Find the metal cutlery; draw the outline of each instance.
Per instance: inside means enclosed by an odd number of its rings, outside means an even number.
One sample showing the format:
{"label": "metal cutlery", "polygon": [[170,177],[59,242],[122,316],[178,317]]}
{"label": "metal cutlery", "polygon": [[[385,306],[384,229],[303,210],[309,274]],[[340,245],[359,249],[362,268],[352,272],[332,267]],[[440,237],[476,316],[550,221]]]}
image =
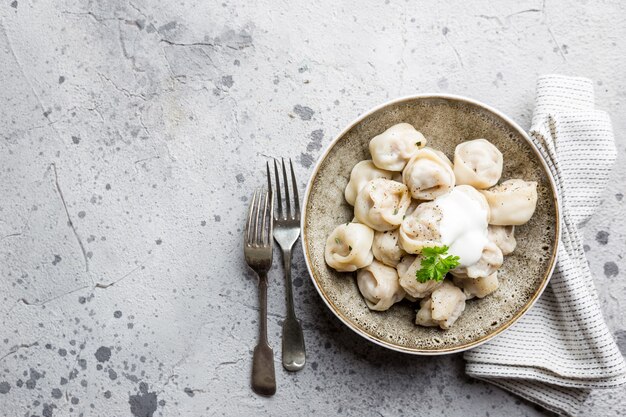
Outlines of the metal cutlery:
{"label": "metal cutlery", "polygon": [[257,274],[259,278],[260,329],[258,343],[254,350],[252,373],[252,388],[258,394],[270,396],[276,392],[276,383],[273,352],[267,341],[267,274],[272,264],[272,250],[273,246],[272,233],[273,225],[272,218],[274,197],[271,188],[266,191],[262,189],[256,190],[250,204],[244,234],[244,253],[246,262]]}
{"label": "metal cutlery", "polygon": [[[301,325],[295,314],[292,289],[291,270],[292,249],[300,234],[300,205],[296,178],[291,160],[289,160],[293,197],[293,207],[289,187],[289,183],[284,159],[281,160],[284,187],[281,186],[278,164],[274,159],[274,171],[276,184],[277,208],[274,218],[274,238],[281,248],[285,275],[287,310],[287,315],[283,324],[282,347],[282,359],[283,367],[289,371],[298,371],[304,368],[306,357],[304,341]],[[272,191],[272,184],[269,163],[267,163],[268,188]],[[283,211],[283,197],[284,195],[285,210]]]}

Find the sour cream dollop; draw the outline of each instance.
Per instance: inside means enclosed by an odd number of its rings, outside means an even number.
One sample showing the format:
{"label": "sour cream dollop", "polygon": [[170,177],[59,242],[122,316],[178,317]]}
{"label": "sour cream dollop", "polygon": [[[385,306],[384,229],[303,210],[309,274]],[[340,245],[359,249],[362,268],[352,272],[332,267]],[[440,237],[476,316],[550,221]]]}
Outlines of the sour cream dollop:
{"label": "sour cream dollop", "polygon": [[488,241],[487,235],[488,231],[488,214],[486,209],[477,201],[456,187],[451,192],[437,198],[435,202],[442,212],[442,218],[440,225],[441,242],[449,247],[448,254],[458,256],[461,267],[473,265],[480,259],[484,248]]}

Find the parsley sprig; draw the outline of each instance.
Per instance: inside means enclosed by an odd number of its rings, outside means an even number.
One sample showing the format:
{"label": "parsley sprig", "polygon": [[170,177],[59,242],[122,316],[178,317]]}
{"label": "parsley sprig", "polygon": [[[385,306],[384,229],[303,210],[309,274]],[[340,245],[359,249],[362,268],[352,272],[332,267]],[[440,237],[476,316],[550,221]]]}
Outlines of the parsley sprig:
{"label": "parsley sprig", "polygon": [[421,269],[416,271],[416,279],[421,283],[431,280],[438,281],[442,281],[449,270],[454,268],[459,265],[460,257],[451,255],[443,257],[447,254],[449,247],[444,245],[445,246],[424,247],[421,252],[423,258],[421,261]]}

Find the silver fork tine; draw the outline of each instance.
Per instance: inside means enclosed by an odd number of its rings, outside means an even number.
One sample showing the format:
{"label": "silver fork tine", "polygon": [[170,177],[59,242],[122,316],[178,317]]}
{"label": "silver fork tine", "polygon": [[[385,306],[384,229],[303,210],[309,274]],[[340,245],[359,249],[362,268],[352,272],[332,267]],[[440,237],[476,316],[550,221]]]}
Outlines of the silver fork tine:
{"label": "silver fork tine", "polygon": [[268,244],[270,245],[275,241],[271,240],[274,239],[274,194],[273,192],[270,196],[270,219],[269,217],[270,225],[270,229],[269,233],[267,237]]}
{"label": "silver fork tine", "polygon": [[290,197],[289,190],[288,179],[285,166],[284,158],[281,158],[282,164],[281,162],[282,167],[285,189],[285,197],[286,213],[286,217],[288,218],[292,218],[291,207]]}
{"label": "silver fork tine", "polygon": [[249,208],[246,224],[246,226],[245,241],[246,245],[250,245],[252,243],[251,238],[251,233],[252,221],[253,213],[256,201],[256,194],[257,196],[256,190],[255,192],[250,203]]}
{"label": "silver fork tine", "polygon": [[260,245],[265,247],[266,243],[266,234],[268,226],[267,217],[268,213],[269,191],[265,191],[264,196],[263,216],[261,220],[262,221],[261,232]]}
{"label": "silver fork tine", "polygon": [[259,211],[261,198],[261,194],[259,189],[258,188],[256,192],[255,190],[255,195],[258,195],[257,204],[255,204],[255,208],[254,215],[255,219],[254,232],[252,239],[254,246],[258,246],[258,242],[259,230],[258,226],[259,220]]}
{"label": "silver fork tine", "polygon": [[271,181],[271,177],[270,173],[269,162],[266,162],[266,168],[268,185],[268,189],[271,196],[273,193],[273,189]]}
{"label": "silver fork tine", "polygon": [[271,199],[270,203],[269,222],[270,222],[269,226],[270,226],[269,234],[270,240],[272,235],[273,219],[273,189],[271,179],[269,164],[270,163],[266,161],[266,169],[269,195]]}
{"label": "silver fork tine", "polygon": [[269,223],[267,229],[267,235],[264,244],[266,247],[272,243],[274,227],[274,220],[272,214],[274,211],[274,197],[271,192],[266,195],[269,199],[269,202],[266,202],[265,206],[266,210],[265,217],[263,220],[264,222],[263,224]]}
{"label": "silver fork tine", "polygon": [[296,179],[292,162],[291,158],[289,159],[290,167],[291,171],[292,185],[294,196],[295,210],[294,217],[299,218],[300,210],[300,205],[299,201],[298,188]]}
{"label": "silver fork tine", "polygon": [[282,218],[283,217],[282,208],[282,197],[280,188],[280,180],[278,168],[276,159],[274,159],[274,167],[276,183],[276,187],[278,206],[278,218]]}

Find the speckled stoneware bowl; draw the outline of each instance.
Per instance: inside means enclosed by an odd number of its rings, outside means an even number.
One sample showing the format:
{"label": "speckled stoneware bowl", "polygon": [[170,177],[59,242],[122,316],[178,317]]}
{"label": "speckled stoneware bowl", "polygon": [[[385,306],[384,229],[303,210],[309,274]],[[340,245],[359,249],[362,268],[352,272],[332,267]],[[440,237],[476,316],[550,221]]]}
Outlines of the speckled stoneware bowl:
{"label": "speckled stoneware bowl", "polygon": [[[557,251],[560,219],[556,189],[550,171],[525,132],[508,117],[484,104],[460,96],[444,95],[418,95],[394,100],[377,107],[361,116],[335,138],[317,163],[306,190],[302,220],[303,247],[306,261],[312,280],[322,299],[336,316],[351,329],[368,340],[390,349],[413,354],[440,354],[457,352],[474,347],[496,336],[517,321],[531,306],[545,288],[553,270]],[[535,214],[527,224],[516,228],[517,249],[506,258],[499,272],[500,286],[495,293],[483,299],[469,299],[464,312],[451,329],[427,328],[414,325],[416,310],[420,305],[404,300],[385,312],[369,311],[356,285],[355,273],[340,273],[328,267],[324,260],[324,246],[328,235],[338,224],[345,223],[353,218],[353,208],[344,200],[344,191],[353,166],[361,160],[370,159],[368,144],[370,139],[399,122],[408,122],[425,135],[430,146],[443,151],[452,159],[455,146],[464,141],[479,138],[487,138],[502,151],[504,158],[503,179],[518,178],[538,182],[538,205]]]}

